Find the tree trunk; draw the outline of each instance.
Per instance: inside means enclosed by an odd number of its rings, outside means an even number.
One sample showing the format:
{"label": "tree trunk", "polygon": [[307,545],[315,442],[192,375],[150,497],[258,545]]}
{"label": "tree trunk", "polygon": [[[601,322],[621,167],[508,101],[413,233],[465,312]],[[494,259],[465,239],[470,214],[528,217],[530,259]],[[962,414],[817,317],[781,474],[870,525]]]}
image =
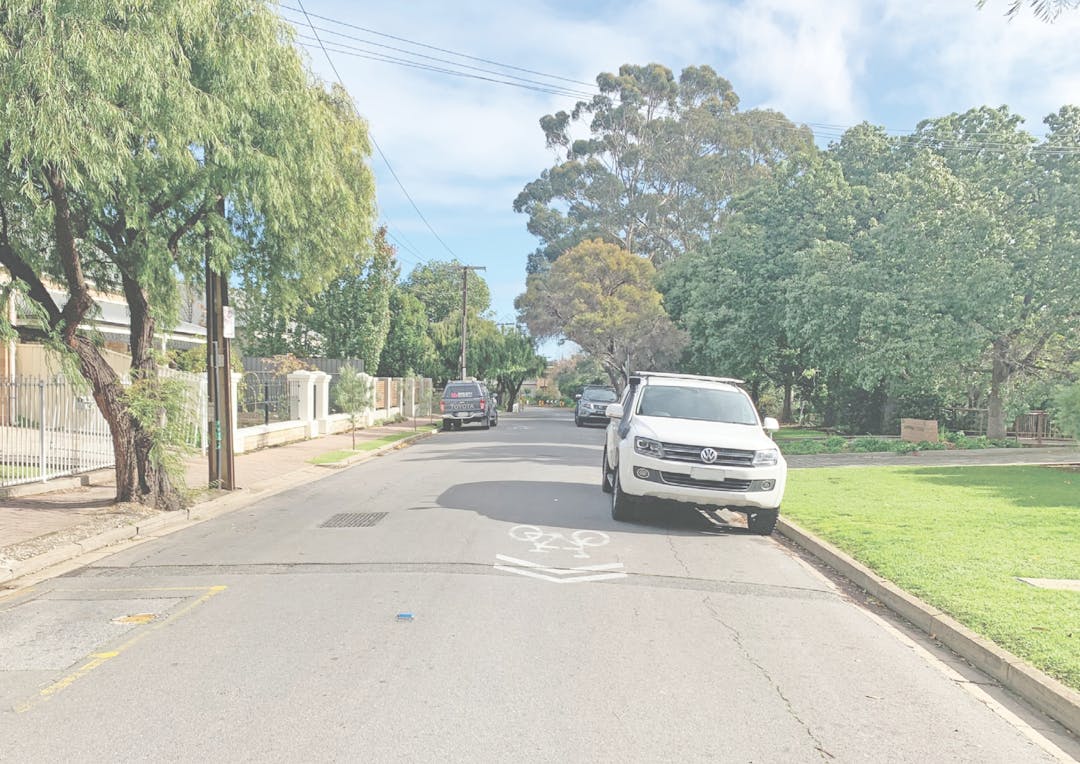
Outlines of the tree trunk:
{"label": "tree trunk", "polygon": [[114,454],[116,490],[115,501],[120,502],[139,501],[139,481],[134,458],[134,434],[131,415],[127,413],[123,398],[123,386],[115,371],[109,366],[98,349],[85,337],[75,336],[69,344],[78,359],[82,375],[91,385],[93,396],[110,429]]}
{"label": "tree trunk", "polygon": [[783,398],[783,404],[781,413],[780,422],[785,423],[789,423],[793,421],[792,413],[793,405],[793,392],[794,386],[793,381],[790,377],[786,377],[783,386],[784,393]]}
{"label": "tree trunk", "polygon": [[991,439],[1004,439],[1006,435],[1006,427],[1003,400],[1002,396],[1003,388],[1010,376],[1010,369],[1007,359],[1008,344],[1003,340],[994,340],[992,351],[991,385],[988,400],[987,437]]}
{"label": "tree trunk", "polygon": [[[150,312],[148,300],[144,290],[136,283],[125,275],[123,279],[125,294],[128,300],[131,328],[132,378],[153,385],[158,384],[157,366],[153,356],[153,347],[155,322]],[[180,494],[165,470],[154,462],[151,451],[154,445],[151,433],[137,422],[133,422],[136,466],[140,482],[140,490],[146,502],[161,510],[175,510],[182,506]],[[162,420],[166,415],[165,409],[160,409],[158,415]]]}
{"label": "tree trunk", "polygon": [[881,427],[880,432],[886,434],[899,434],[899,426],[898,415],[899,403],[894,394],[891,391],[887,392],[881,410]]}
{"label": "tree trunk", "polygon": [[133,420],[124,403],[124,392],[118,376],[106,362],[97,347],[77,332],[82,320],[93,304],[85,278],[75,234],[75,227],[65,179],[57,166],[47,166],[42,169],[44,179],[50,189],[57,259],[61,264],[69,296],[59,316],[51,317],[52,328],[62,327],[62,341],[78,358],[82,375],[91,385],[95,400],[110,429],[113,441],[116,481],[116,502],[136,501],[138,496],[138,479],[133,461],[134,443]]}
{"label": "tree trunk", "polygon": [[[130,328],[131,374],[133,383],[141,382],[152,387],[159,383],[156,363],[153,356],[154,331],[155,323],[150,311],[147,295],[140,285],[126,273],[121,277],[130,315]],[[152,454],[154,443],[153,436],[150,431],[127,414],[131,421],[131,427],[134,435],[133,454],[139,483],[140,501],[162,510],[177,510],[183,505],[181,494],[162,465],[156,463]],[[158,410],[158,417],[163,420],[167,414],[163,407]]]}

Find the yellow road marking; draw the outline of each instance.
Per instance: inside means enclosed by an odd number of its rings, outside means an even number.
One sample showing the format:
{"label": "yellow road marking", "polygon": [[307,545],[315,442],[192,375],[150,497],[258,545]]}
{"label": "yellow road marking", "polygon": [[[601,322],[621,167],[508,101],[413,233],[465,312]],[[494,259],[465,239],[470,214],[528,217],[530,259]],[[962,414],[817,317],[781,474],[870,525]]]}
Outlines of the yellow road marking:
{"label": "yellow road marking", "polygon": [[[204,591],[203,595],[197,598],[163,620],[139,630],[136,634],[112,651],[91,654],[91,660],[68,675],[40,690],[37,696],[15,707],[15,712],[24,713],[50,698],[109,660],[118,656],[149,635],[182,617],[226,589],[224,585],[209,587],[182,587],[171,590],[193,590]],[[110,590],[113,591],[153,591],[150,589]]]}

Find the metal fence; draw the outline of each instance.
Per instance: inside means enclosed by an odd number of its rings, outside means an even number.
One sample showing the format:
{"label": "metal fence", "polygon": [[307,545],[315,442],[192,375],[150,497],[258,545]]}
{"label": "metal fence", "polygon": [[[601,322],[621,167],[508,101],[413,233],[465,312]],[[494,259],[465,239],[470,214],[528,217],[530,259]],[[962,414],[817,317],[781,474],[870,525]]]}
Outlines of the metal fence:
{"label": "metal fence", "polygon": [[88,391],[76,386],[61,376],[50,378],[0,378],[0,487],[38,481],[112,466],[114,462],[112,439],[108,425]]}
{"label": "metal fence", "polygon": [[245,371],[237,391],[237,426],[245,427],[289,420],[294,396],[290,391],[285,377],[277,375],[273,372]]}
{"label": "metal fence", "polygon": [[159,377],[178,380],[184,384],[184,415],[183,429],[185,446],[206,452],[205,433],[205,424],[208,420],[208,400],[207,387],[208,383],[206,375],[181,371],[165,367],[158,367]]}
{"label": "metal fence", "polygon": [[[1007,425],[1007,435],[1014,438],[1039,441],[1046,440],[1060,440],[1065,438],[1059,427],[1052,421],[1050,413],[1045,411],[1030,411],[1020,415]],[[963,432],[969,435],[985,435],[987,431],[988,410],[984,408],[951,408],[943,411],[943,423],[947,430]]]}
{"label": "metal fence", "polygon": [[[291,407],[289,389],[285,375],[280,373],[278,362],[272,357],[261,357],[245,356],[242,360],[244,369],[243,388],[239,393],[238,417],[240,426],[249,426],[289,420]],[[335,358],[298,358],[305,364],[330,375],[329,408],[331,413],[342,413],[337,403],[336,387],[341,370],[348,365],[358,372],[364,372],[365,367],[363,359],[353,358],[337,359]]]}

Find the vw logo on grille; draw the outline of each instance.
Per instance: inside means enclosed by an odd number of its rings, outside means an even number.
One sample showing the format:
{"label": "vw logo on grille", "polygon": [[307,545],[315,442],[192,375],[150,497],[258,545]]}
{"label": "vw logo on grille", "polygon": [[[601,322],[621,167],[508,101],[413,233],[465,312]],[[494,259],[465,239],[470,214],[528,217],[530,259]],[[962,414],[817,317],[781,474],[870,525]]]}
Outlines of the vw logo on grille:
{"label": "vw logo on grille", "polygon": [[716,450],[710,447],[705,447],[700,453],[700,458],[702,462],[709,464],[714,463],[718,457]]}

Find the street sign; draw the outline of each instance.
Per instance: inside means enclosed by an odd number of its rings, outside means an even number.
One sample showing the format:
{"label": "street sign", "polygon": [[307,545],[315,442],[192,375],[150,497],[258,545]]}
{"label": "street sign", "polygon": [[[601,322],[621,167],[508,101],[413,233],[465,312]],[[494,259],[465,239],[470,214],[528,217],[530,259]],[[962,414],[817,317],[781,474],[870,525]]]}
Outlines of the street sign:
{"label": "street sign", "polygon": [[230,306],[222,306],[223,318],[223,328],[222,337],[231,339],[235,337],[235,309]]}

